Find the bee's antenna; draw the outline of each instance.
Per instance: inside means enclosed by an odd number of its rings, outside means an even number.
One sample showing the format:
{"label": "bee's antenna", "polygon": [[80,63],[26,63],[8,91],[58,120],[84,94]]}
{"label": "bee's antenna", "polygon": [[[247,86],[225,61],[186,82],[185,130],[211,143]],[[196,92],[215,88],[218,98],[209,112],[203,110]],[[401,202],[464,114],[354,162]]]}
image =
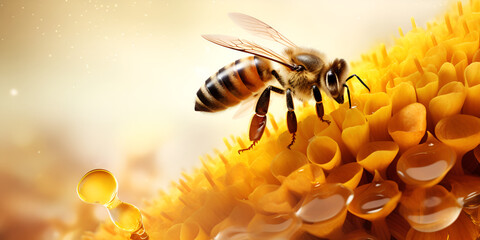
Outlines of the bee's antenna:
{"label": "bee's antenna", "polygon": [[[350,76],[344,81],[346,82],[351,79],[351,78],[356,77],[365,88],[370,92],[370,88],[362,81],[362,79],[355,74],[354,74]],[[345,84],[344,86],[346,86]]]}
{"label": "bee's antenna", "polygon": [[347,93],[349,105],[349,108],[351,108],[351,104],[350,93],[348,85],[345,83],[342,85],[347,89]]}

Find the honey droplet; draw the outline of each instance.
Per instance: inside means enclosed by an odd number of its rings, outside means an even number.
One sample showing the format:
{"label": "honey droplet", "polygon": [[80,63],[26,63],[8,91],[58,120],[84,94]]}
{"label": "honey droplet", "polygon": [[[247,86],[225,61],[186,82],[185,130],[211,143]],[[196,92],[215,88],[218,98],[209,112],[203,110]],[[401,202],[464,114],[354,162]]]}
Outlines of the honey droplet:
{"label": "honey droplet", "polygon": [[399,191],[398,186],[394,181],[386,181],[374,182],[357,187],[354,191],[354,197],[351,204],[348,206],[349,211],[355,215],[364,219],[372,221],[378,219],[384,218],[392,212],[395,208],[401,196],[401,192]]}
{"label": "honey droplet", "polygon": [[440,182],[443,178],[454,165],[456,160],[456,153],[449,147],[445,144],[438,142],[427,142],[413,147],[403,153],[397,163],[397,174],[406,184],[425,187],[432,186]]}
{"label": "honey droplet", "polygon": [[304,195],[311,191],[312,186],[318,184],[325,182],[325,176],[324,172],[320,166],[313,164],[307,164],[293,172],[284,180],[282,184],[288,188],[292,192],[302,195]]}
{"label": "honey droplet", "polygon": [[111,202],[116,196],[118,191],[118,187],[117,182],[115,178],[111,173],[106,170],[102,169],[96,169],[92,170],[84,175],[77,187],[77,191],[79,198],[83,201],[87,203],[94,204],[98,204],[105,205]]}
{"label": "honey droplet", "polygon": [[114,177],[112,173],[104,169],[96,169],[90,171],[83,176],[77,187],[77,194],[81,200],[87,203],[104,205],[107,209],[111,219],[117,227],[125,231],[131,232],[131,239],[145,240],[149,238],[143,226],[141,213],[134,205],[120,201],[118,197],[118,186],[116,178]]}
{"label": "honey droplet", "polygon": [[460,156],[473,149],[480,144],[480,118],[468,115],[459,114],[444,118],[438,122],[435,128],[435,134],[440,141],[450,146],[455,149]]}
{"label": "honey droplet", "polygon": [[255,211],[252,205],[246,202],[238,201],[238,202],[228,217],[214,227],[211,233],[215,240],[223,240],[234,239],[232,240],[248,239],[249,235],[247,231],[247,227],[250,222],[255,215]]}
{"label": "honey droplet", "polygon": [[353,197],[353,192],[340,184],[330,183],[324,183],[316,186],[309,195],[307,195],[300,208],[296,211],[296,216],[302,220],[303,224],[302,228],[306,231],[318,237],[325,237],[337,230],[342,226],[346,217],[348,203],[349,204]]}
{"label": "honey droplet", "polygon": [[292,214],[276,214],[270,215],[256,214],[251,221],[248,226],[247,230],[250,234],[249,238],[241,238],[244,239],[258,240],[267,239],[292,239],[292,236],[297,233],[301,226],[301,221]]}
{"label": "honey droplet", "polygon": [[303,153],[296,151],[287,149],[279,153],[278,153],[272,161],[270,166],[270,170],[273,176],[274,176],[281,182],[290,174],[299,168],[303,166],[308,163],[307,157]]}
{"label": "honey droplet", "polygon": [[361,211],[366,214],[370,214],[378,212],[382,210],[384,205],[389,202],[390,198],[388,198],[382,195],[371,195],[373,196],[368,196],[370,197],[362,200],[366,201],[361,205]]}
{"label": "honey droplet", "polygon": [[439,185],[436,185],[430,188],[416,188],[410,192],[404,194],[401,200],[400,212],[406,220],[410,223],[411,227],[420,232],[433,232],[441,230],[451,225],[457,218],[461,212],[462,208],[460,204],[452,193],[448,192],[445,188]]}
{"label": "honey droplet", "polygon": [[451,185],[451,192],[459,199],[463,202],[464,209],[476,209],[480,207],[480,177],[476,176],[464,175],[452,175],[448,177],[448,181]]}
{"label": "honey droplet", "polygon": [[134,206],[130,204],[122,202],[113,208],[109,209],[109,213],[111,218],[114,222],[116,226],[126,231],[132,232],[138,230],[142,225],[142,217],[140,211]]}
{"label": "honey droplet", "polygon": [[292,212],[293,208],[297,203],[297,199],[292,195],[286,186],[282,185],[281,186],[269,184],[265,184],[258,187],[250,194],[248,198],[254,203],[256,209],[261,212],[269,214],[276,213],[288,213]]}

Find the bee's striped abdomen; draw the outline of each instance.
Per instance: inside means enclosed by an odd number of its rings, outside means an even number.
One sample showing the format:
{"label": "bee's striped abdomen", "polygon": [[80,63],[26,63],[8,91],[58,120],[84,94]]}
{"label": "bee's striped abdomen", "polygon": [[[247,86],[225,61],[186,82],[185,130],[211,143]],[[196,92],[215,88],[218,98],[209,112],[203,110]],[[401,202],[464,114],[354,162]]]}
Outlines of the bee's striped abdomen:
{"label": "bee's striped abdomen", "polygon": [[206,80],[204,85],[197,91],[197,96],[195,104],[195,111],[213,112],[220,111],[237,104],[241,101],[249,97],[254,93],[265,87],[265,82],[271,80],[270,67],[270,63],[268,60],[254,56],[244,58],[240,59],[222,68],[216,73]]}

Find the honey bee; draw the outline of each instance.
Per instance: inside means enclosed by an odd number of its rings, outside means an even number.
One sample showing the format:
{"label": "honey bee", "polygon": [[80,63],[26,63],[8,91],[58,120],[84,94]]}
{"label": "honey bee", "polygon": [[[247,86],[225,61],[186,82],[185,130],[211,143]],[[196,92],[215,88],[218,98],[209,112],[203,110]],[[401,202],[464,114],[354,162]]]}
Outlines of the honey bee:
{"label": "honey bee", "polygon": [[[230,13],[229,15],[236,24],[253,34],[279,43],[286,47],[283,54],[279,54],[267,48],[261,46],[251,41],[223,35],[201,35],[207,40],[218,45],[239,51],[254,54],[238,60],[222,68],[216,73],[207,79],[196,94],[195,111],[212,112],[222,111],[239,103],[250,97],[260,93],[255,108],[255,113],[251,121],[249,133],[249,138],[252,143],[248,148],[239,150],[239,153],[252,148],[261,138],[266,126],[271,91],[286,95],[287,115],[287,126],[292,139],[287,149],[294,145],[297,128],[297,121],[294,109],[293,96],[302,101],[308,100],[312,98],[316,101],[316,112],[319,119],[330,124],[328,120],[323,119],[324,109],[322,102],[322,94],[320,90],[340,104],[344,104],[344,92],[346,88],[350,108],[350,92],[346,82],[355,77],[370,91],[367,85],[355,74],[348,76],[349,72],[347,62],[343,59],[336,58],[332,61],[328,61],[324,54],[313,49],[299,47],[269,25],[253,17],[239,13]],[[280,84],[281,88],[274,86],[274,79]]]}

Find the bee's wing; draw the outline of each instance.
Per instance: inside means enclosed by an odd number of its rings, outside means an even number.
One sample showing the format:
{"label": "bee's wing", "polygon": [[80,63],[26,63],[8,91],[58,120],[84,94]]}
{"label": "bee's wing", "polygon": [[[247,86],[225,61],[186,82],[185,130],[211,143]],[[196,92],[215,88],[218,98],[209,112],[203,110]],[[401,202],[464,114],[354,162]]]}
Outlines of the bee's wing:
{"label": "bee's wing", "polygon": [[292,69],[296,67],[288,63],[289,61],[282,55],[277,53],[270,49],[261,46],[251,41],[241,39],[234,37],[222,35],[202,35],[202,37],[211,42],[219,45],[225,47],[239,51],[253,54],[276,62],[286,66]]}
{"label": "bee's wing", "polygon": [[246,30],[251,33],[262,38],[275,41],[285,46],[290,47],[296,47],[296,45],[276,30],[267,24],[255,18],[245,14],[239,13],[229,13],[230,18],[238,25]]}
{"label": "bee's wing", "polygon": [[233,119],[239,119],[244,117],[250,115],[255,112],[255,106],[258,99],[258,97],[259,93],[257,93],[246,99],[241,102],[238,108],[235,112],[233,116]]}
{"label": "bee's wing", "polygon": [[[233,116],[233,119],[238,119],[242,118],[246,116],[251,116],[255,111],[256,105],[258,101],[259,97],[259,95],[263,92],[265,88],[264,88],[252,95],[248,98],[244,100],[242,100],[238,107]],[[282,94],[272,94],[270,97],[270,109],[271,111],[273,106],[275,109],[275,105],[274,102],[278,102],[278,103],[282,102],[279,100],[283,99]],[[277,82],[272,82],[268,85],[274,86],[278,88],[282,88],[282,86]],[[282,109],[282,111],[286,111],[288,109]],[[285,105],[281,105],[281,106],[286,107]]]}

